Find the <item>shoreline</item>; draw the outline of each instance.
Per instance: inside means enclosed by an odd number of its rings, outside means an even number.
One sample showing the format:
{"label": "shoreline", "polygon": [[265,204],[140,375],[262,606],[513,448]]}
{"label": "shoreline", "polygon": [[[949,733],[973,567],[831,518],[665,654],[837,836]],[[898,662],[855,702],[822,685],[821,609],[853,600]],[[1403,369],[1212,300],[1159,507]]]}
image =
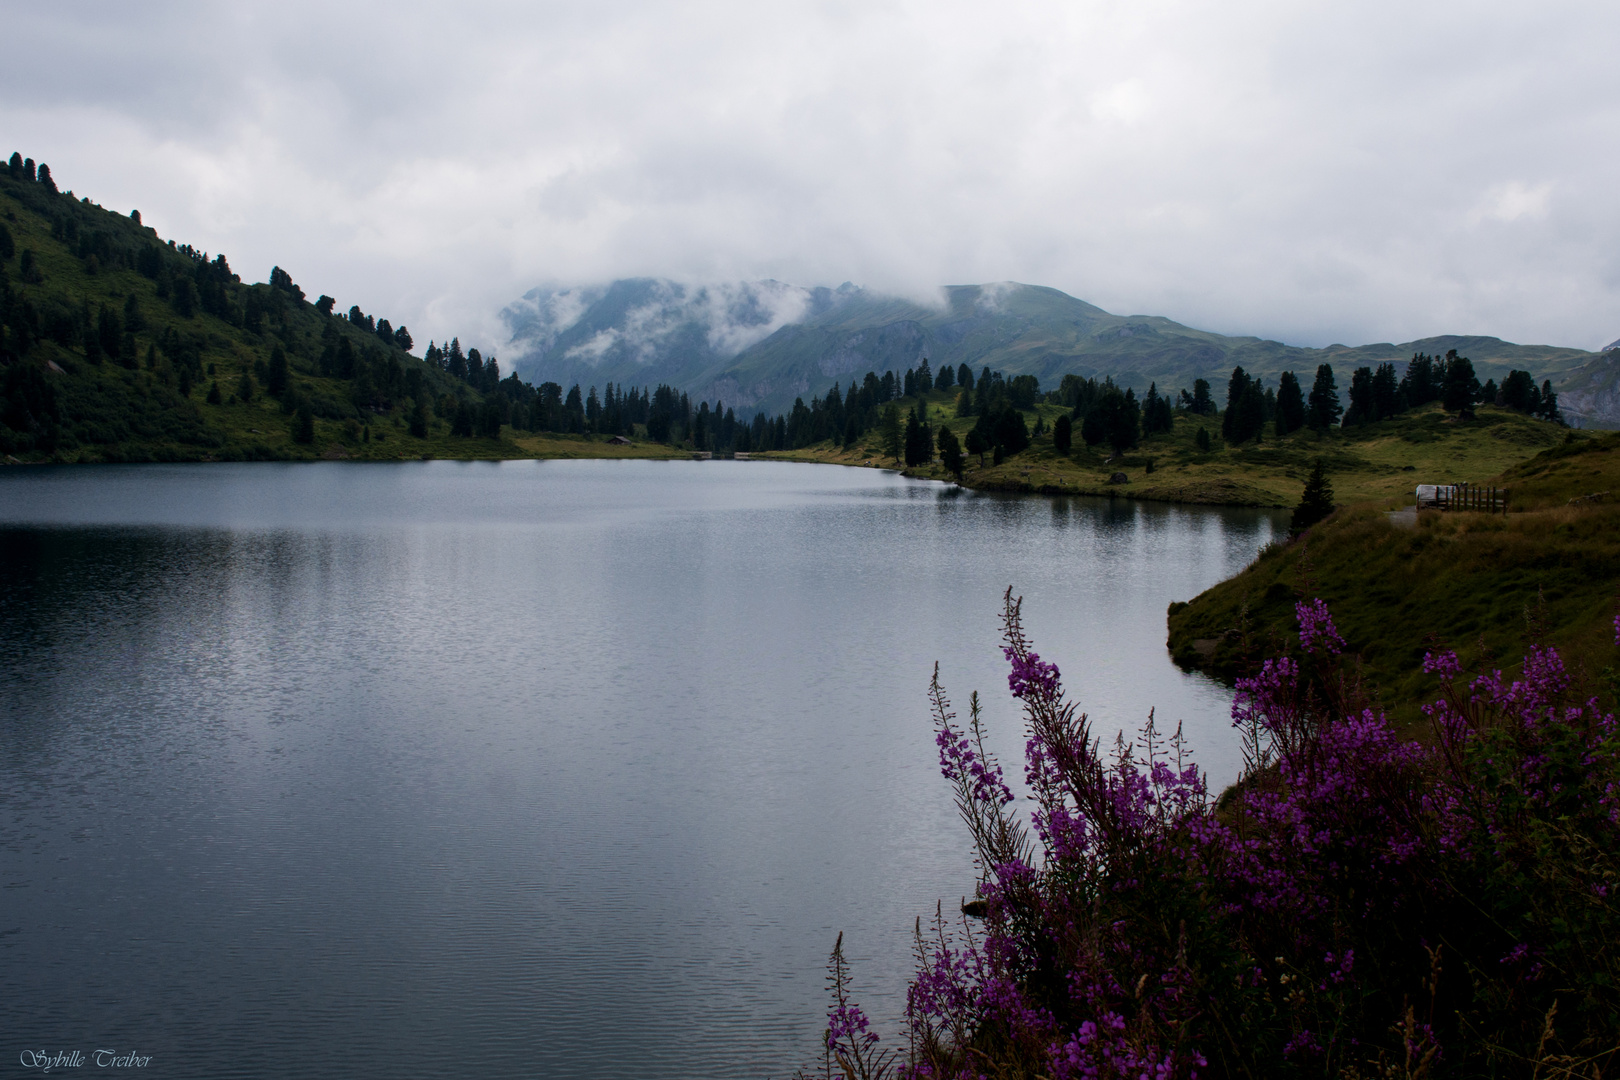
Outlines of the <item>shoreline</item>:
{"label": "shoreline", "polygon": [[1158,473],[1146,472],[1140,464],[1121,464],[1114,471],[1126,473],[1126,482],[1109,484],[1105,478],[1089,484],[1065,480],[1045,461],[1010,458],[1000,466],[969,466],[960,482],[938,465],[906,468],[895,464],[881,464],[863,455],[830,451],[818,452],[801,450],[764,452],[751,455],[752,459],[838,465],[894,471],[910,478],[954,483],[968,490],[1051,497],[1077,496],[1186,505],[1220,506],[1266,509],[1287,509],[1292,504],[1261,488],[1225,478],[1200,478],[1181,482],[1166,470],[1164,481],[1149,480]]}
{"label": "shoreline", "polygon": [[[26,461],[7,454],[0,462],[6,466],[151,464],[211,464],[257,462],[306,463],[344,461],[358,463],[428,461],[584,460],[699,460],[691,450],[642,441],[619,447],[585,440],[558,440],[543,436],[503,441],[501,447],[481,447],[467,453],[445,453],[442,446],[426,453],[390,452],[384,444],[333,444],[313,454],[290,454],[269,446],[240,447],[237,454],[193,454],[175,446],[98,456],[82,453]],[[953,483],[966,490],[1047,497],[1074,496],[1190,505],[1285,509],[1287,505],[1258,488],[1217,480],[1181,486],[1157,485],[1145,488],[1130,480],[1122,484],[1079,484],[1026,479],[1030,469],[1017,469],[1017,458],[999,467],[969,468],[960,482],[939,466],[906,468],[853,455],[834,455],[800,451],[751,452],[747,460],[789,462],[894,471],[909,478]],[[974,473],[998,473],[975,480]],[[554,447],[541,447],[540,443],[560,443]]]}

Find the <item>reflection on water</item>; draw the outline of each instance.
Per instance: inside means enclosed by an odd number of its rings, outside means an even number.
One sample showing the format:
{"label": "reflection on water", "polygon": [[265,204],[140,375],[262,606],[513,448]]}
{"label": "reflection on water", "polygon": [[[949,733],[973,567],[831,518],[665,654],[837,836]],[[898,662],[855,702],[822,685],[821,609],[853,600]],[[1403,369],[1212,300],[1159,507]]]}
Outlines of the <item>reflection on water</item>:
{"label": "reflection on water", "polygon": [[993,498],[873,471],[766,463],[521,462],[11,469],[0,473],[0,892],[0,1050],[117,1047],[153,1056],[147,1073],[165,1077],[464,1075],[779,1077],[814,1057],[822,1005],[822,965],[836,931],[845,930],[860,999],[880,1016],[900,1011],[913,917],[972,890],[968,850],[935,762],[924,693],[934,659],[957,699],[978,688],[990,703],[997,750],[1016,763],[1022,742],[996,644],[998,597],[1009,583],[1026,596],[1028,628],[1102,730],[1183,719],[1199,759],[1222,780],[1237,766],[1222,690],[1170,666],[1163,647],[1165,607],[1236,571],[1273,533],[1269,514],[1108,501]]}

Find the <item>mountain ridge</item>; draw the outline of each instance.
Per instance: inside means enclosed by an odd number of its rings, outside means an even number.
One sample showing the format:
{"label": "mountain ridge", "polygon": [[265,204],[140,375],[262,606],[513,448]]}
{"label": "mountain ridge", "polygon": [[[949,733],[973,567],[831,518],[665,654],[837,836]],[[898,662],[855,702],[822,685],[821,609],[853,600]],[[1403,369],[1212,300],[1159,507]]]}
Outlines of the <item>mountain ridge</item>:
{"label": "mountain ridge", "polygon": [[[1604,381],[1598,352],[1558,346],[1523,345],[1484,335],[1438,335],[1408,342],[1304,347],[1251,335],[1235,336],[1200,330],[1160,315],[1117,315],[1051,287],[1012,282],[943,287],[939,306],[852,286],[804,287],[769,281],[697,286],[641,277],[590,289],[535,290],[502,313],[513,333],[509,345],[520,351],[513,368],[529,381],[666,383],[704,400],[720,399],[739,408],[777,413],[791,408],[793,398],[821,394],[835,382],[870,371],[903,370],[928,358],[935,368],[944,363],[1033,375],[1048,389],[1066,374],[1109,379],[1142,392],[1153,382],[1173,392],[1204,378],[1219,386],[1237,365],[1272,383],[1284,370],[1311,376],[1320,363],[1332,364],[1343,386],[1355,367],[1408,360],[1417,351],[1441,356],[1451,348],[1471,357],[1482,379],[1500,378],[1513,368],[1527,368],[1540,380],[1592,388],[1577,394],[1568,411],[1578,423],[1620,424],[1620,390]],[[568,297],[542,319],[536,302]]]}

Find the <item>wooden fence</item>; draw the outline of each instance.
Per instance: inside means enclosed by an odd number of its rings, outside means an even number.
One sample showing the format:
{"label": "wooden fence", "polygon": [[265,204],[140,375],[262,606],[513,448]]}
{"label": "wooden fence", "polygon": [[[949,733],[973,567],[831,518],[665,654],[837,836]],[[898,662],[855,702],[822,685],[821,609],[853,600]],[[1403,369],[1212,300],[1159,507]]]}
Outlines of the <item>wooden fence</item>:
{"label": "wooden fence", "polygon": [[1464,483],[1440,486],[1435,496],[1437,508],[1443,510],[1466,511],[1507,514],[1509,491],[1505,488],[1487,487]]}

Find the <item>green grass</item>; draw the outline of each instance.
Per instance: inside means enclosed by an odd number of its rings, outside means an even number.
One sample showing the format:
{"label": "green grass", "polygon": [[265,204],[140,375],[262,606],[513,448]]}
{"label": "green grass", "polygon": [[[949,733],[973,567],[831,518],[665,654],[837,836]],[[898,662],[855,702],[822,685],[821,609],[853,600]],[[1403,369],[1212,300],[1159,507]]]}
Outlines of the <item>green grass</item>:
{"label": "green grass", "polygon": [[1442,645],[1458,649],[1465,670],[1512,666],[1532,639],[1559,645],[1582,683],[1593,693],[1610,694],[1613,686],[1601,672],[1614,663],[1614,619],[1620,587],[1620,506],[1600,492],[1620,492],[1620,434],[1562,442],[1493,478],[1513,491],[1513,514],[1420,512],[1413,530],[1392,526],[1379,500],[1343,508],[1296,541],[1272,546],[1243,572],[1168,612],[1169,648],[1178,663],[1231,681],[1268,655],[1278,654],[1297,632],[1293,604],[1318,595],[1328,603],[1368,686],[1399,720],[1414,726],[1420,719],[1417,703],[1434,697],[1434,681],[1419,670],[1424,653]]}
{"label": "green grass", "polygon": [[[1173,432],[1157,435],[1113,461],[1106,449],[1077,446],[1062,455],[1051,446],[1050,426],[1066,409],[1043,404],[1026,414],[1032,423],[1038,413],[1049,433],[1036,438],[1031,448],[996,465],[970,457],[962,483],[977,489],[1050,494],[1117,496],[1178,502],[1282,507],[1295,505],[1314,460],[1323,458],[1338,501],[1384,500],[1390,508],[1411,504],[1417,483],[1483,482],[1572,435],[1564,428],[1503,409],[1482,406],[1475,421],[1457,421],[1434,404],[1376,424],[1320,434],[1306,431],[1233,448],[1221,445],[1218,417],[1178,416]],[[827,443],[774,457],[894,467],[893,459],[884,457],[874,434],[846,451]],[[942,421],[963,439],[975,420],[956,417],[950,392],[926,395],[931,420]],[[948,474],[938,465],[908,470],[911,475],[947,480]],[[1213,450],[1201,454],[1195,442],[1200,426],[1210,432]],[[1108,483],[1114,473],[1125,473],[1125,483]],[[907,399],[901,405],[907,412],[916,400]],[[1572,433],[1578,441],[1591,437],[1585,433]]]}

